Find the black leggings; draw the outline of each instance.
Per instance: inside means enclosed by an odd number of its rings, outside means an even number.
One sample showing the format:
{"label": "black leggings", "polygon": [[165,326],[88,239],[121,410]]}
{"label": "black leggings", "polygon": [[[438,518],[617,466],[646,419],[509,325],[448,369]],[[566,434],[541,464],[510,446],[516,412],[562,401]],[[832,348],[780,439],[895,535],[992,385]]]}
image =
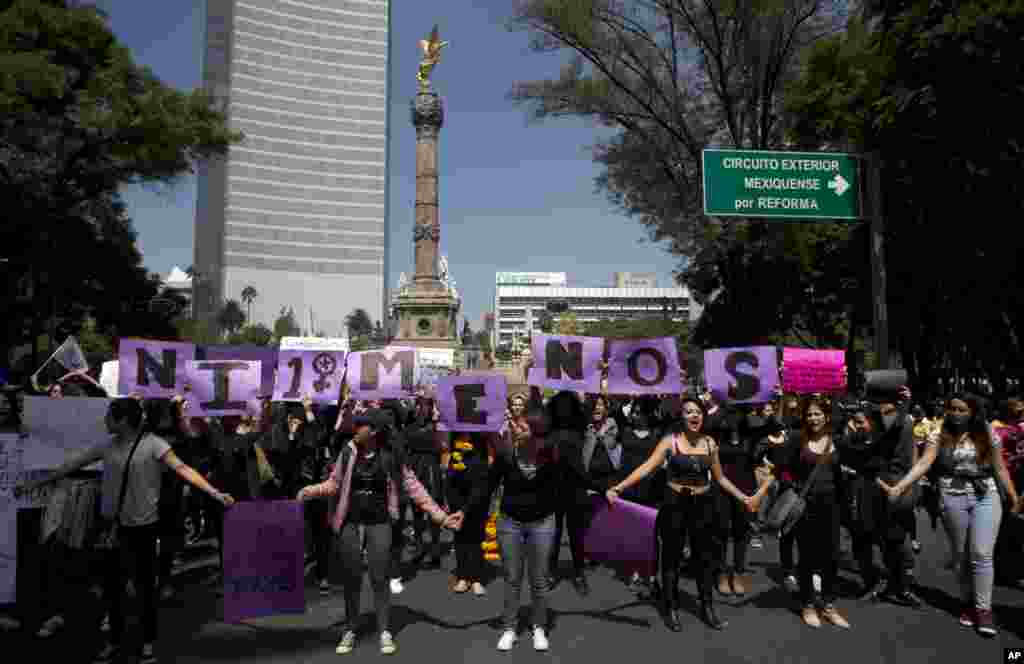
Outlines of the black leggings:
{"label": "black leggings", "polygon": [[555,513],[555,539],[549,563],[549,573],[554,576],[557,572],[563,534],[563,528],[568,530],[571,555],[575,576],[580,577],[584,575],[585,548],[584,546],[585,536],[592,512],[589,506],[577,504],[576,502],[570,502],[567,507]]}
{"label": "black leggings", "polygon": [[318,581],[325,581],[328,577],[329,559],[332,535],[327,519],[328,510],[326,501],[321,500],[316,500],[305,503],[305,514],[311,546],[310,551],[315,561],[315,573]]}
{"label": "black leggings", "polygon": [[348,628],[355,631],[360,613],[363,578],[362,544],[359,530],[364,531],[370,581],[374,596],[378,630],[382,632],[389,630],[390,600],[389,578],[391,570],[392,523],[387,523],[361,526],[355,523],[345,523],[334,539],[338,561],[337,570],[343,589]]}
{"label": "black leggings", "polygon": [[798,578],[801,598],[805,606],[811,605],[814,600],[813,574],[820,574],[822,582],[821,588],[822,600],[827,605],[835,601],[838,570],[840,531],[840,502],[835,493],[814,494],[809,492],[805,512],[793,529],[799,550],[799,561]]}
{"label": "black leggings", "polygon": [[156,543],[160,525],[155,523],[150,525],[134,527],[123,527],[119,529],[120,547],[107,552],[104,596],[110,604],[110,644],[120,645],[124,630],[123,596],[126,583],[126,565],[129,559],[134,566],[135,588],[141,603],[142,613],[143,643],[152,643],[156,640],[157,618],[156,591],[155,587],[157,558]]}
{"label": "black leggings", "polygon": [[691,549],[690,561],[694,571],[701,594],[710,591],[718,564],[721,539],[718,537],[716,500],[714,490],[699,496],[681,495],[670,489],[664,503],[658,512],[656,523],[656,538],[663,593],[667,599],[678,602],[678,584],[683,545],[688,536]]}
{"label": "black leggings", "polygon": [[461,529],[455,533],[454,539],[456,558],[456,564],[454,575],[456,579],[472,582],[481,581],[484,571],[484,559],[482,546],[488,514],[486,509],[467,513]]}

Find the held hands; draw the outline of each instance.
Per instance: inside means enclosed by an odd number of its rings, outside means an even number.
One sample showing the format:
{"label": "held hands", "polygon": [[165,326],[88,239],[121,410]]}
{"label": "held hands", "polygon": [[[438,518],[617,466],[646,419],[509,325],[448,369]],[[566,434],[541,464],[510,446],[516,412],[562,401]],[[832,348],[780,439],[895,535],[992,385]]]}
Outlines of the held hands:
{"label": "held hands", "polygon": [[605,497],[608,503],[610,509],[614,508],[615,502],[620,499],[620,495],[621,491],[614,486],[606,491]]}
{"label": "held hands", "polygon": [[447,516],[442,523],[442,527],[449,530],[456,531],[460,530],[463,524],[464,518],[464,512],[460,511]]}
{"label": "held hands", "polygon": [[891,501],[896,501],[904,491],[897,485],[899,484],[890,486],[880,479],[876,479],[876,483],[887,495]]}
{"label": "held hands", "polygon": [[308,491],[309,487],[305,487],[300,490],[296,496],[296,500],[299,502],[304,502],[310,500],[310,494]]}
{"label": "held hands", "polygon": [[312,407],[313,402],[311,398],[308,394],[303,394],[301,403],[306,411],[309,411]]}
{"label": "held hands", "polygon": [[230,508],[235,505],[236,501],[231,495],[219,492],[217,492],[216,497],[218,501],[222,504],[224,508]]}

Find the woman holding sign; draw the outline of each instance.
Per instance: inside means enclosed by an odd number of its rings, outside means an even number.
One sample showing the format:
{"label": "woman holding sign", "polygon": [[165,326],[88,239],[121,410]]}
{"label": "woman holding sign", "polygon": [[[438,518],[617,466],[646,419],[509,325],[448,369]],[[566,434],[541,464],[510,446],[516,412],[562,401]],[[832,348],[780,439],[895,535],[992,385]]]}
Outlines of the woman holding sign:
{"label": "woman holding sign", "polygon": [[684,540],[688,535],[692,551],[691,558],[696,567],[702,619],[713,629],[723,630],[727,624],[717,616],[713,603],[714,577],[719,549],[715,494],[713,490],[715,484],[742,503],[751,512],[756,512],[767,484],[753,497],[742,494],[723,473],[718,455],[718,448],[711,438],[702,432],[705,416],[703,405],[697,399],[685,398],[681,402],[683,419],[670,425],[667,433],[648,460],[625,479],[607,491],[607,497],[612,503],[624,492],[661,467],[667,465],[668,489],[666,499],[659,512],[657,537],[660,549],[658,557],[661,570],[663,607],[666,624],[673,631],[681,631],[678,612],[680,607],[678,575]]}
{"label": "woman holding sign", "polygon": [[336,462],[331,476],[325,482],[307,486],[298,492],[297,500],[304,501],[325,497],[336,497],[331,507],[331,526],[336,536],[336,545],[340,555],[340,568],[344,574],[343,587],[348,625],[336,650],[337,654],[349,654],[354,650],[362,587],[362,550],[360,528],[365,532],[365,544],[371,583],[374,591],[381,652],[392,655],[398,649],[389,628],[391,592],[388,584],[391,570],[392,522],[399,518],[399,492],[404,489],[418,508],[428,513],[435,522],[457,531],[461,525],[461,516],[450,516],[437,505],[387,440],[387,424],[380,411],[354,417],[354,438],[343,449]]}

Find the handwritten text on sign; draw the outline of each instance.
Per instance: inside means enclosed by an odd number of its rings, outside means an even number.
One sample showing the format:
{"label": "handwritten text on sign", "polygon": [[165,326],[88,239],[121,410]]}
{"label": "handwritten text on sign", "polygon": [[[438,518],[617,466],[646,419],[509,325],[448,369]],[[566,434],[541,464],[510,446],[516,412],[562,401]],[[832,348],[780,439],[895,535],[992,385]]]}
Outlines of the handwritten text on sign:
{"label": "handwritten text on sign", "polygon": [[297,350],[283,350],[278,353],[278,372],[273,397],[273,401],[301,401],[306,394],[316,403],[335,403],[339,397],[341,383],[345,372],[345,351]]}
{"label": "handwritten text on sign", "polygon": [[600,366],[605,340],[596,337],[535,335],[532,340],[531,347],[534,366],[528,371],[528,381],[530,385],[559,390],[581,390],[593,393],[600,392],[601,375]]}
{"label": "handwritten text on sign", "polygon": [[193,361],[187,363],[187,380],[192,392],[188,401],[191,414],[205,416],[243,415],[250,411],[255,415],[261,384],[261,361],[222,360],[220,361]]}
{"label": "handwritten text on sign", "polygon": [[440,417],[437,430],[444,431],[473,432],[498,432],[503,425],[507,402],[507,385],[505,377],[500,374],[474,374],[463,376],[443,376],[438,379],[437,388],[437,400]]}
{"label": "handwritten text on sign", "polygon": [[348,383],[355,399],[399,399],[414,396],[418,367],[418,354],[415,348],[388,347],[381,350],[354,352],[348,356]]}
{"label": "handwritten text on sign", "polygon": [[608,363],[608,392],[615,394],[657,394],[681,392],[680,368],[675,338],[668,337],[644,339],[616,340],[611,342]]}
{"label": "handwritten text on sign", "polygon": [[138,394],[146,398],[169,398],[183,393],[186,380],[186,363],[195,359],[196,351],[195,344],[137,339],[120,339],[119,344],[119,361],[118,392],[123,395]]}
{"label": "handwritten text on sign", "polygon": [[783,349],[783,381],[785,390],[800,394],[845,392],[846,388],[845,351],[839,350],[813,350],[787,347]]}

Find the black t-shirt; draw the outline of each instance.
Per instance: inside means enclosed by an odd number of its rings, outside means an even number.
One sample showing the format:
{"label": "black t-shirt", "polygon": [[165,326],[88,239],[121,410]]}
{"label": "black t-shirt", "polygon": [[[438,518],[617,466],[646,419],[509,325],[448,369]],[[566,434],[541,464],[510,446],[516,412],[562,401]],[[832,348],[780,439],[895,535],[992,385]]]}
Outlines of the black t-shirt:
{"label": "black t-shirt", "polygon": [[349,513],[347,517],[350,522],[359,524],[374,525],[388,522],[387,495],[387,476],[379,453],[369,457],[357,456],[352,473]]}
{"label": "black t-shirt", "polygon": [[521,522],[532,522],[542,520],[555,512],[559,497],[559,485],[562,478],[558,465],[550,461],[542,459],[536,466],[531,466],[516,458],[515,453],[511,451],[499,451],[489,471],[489,495],[500,485],[504,486],[501,512],[511,518]]}

